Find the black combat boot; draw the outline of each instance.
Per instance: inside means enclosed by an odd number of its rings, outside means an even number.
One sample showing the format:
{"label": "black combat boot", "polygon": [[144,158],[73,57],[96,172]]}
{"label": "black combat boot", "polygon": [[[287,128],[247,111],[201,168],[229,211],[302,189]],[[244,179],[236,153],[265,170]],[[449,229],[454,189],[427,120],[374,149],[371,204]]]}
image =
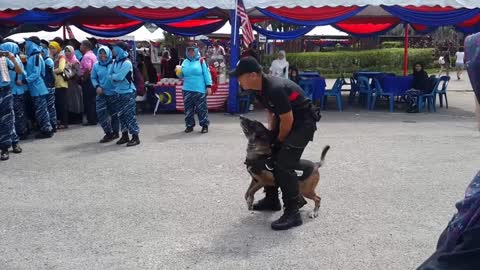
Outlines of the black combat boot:
{"label": "black combat boot", "polygon": [[[100,143],[107,143],[113,141],[115,138],[114,133],[109,133],[105,135],[99,142]],[[118,139],[118,134],[117,137]]]}
{"label": "black combat boot", "polygon": [[116,143],[118,145],[120,145],[128,143],[130,139],[129,138],[128,132],[124,132],[123,131],[122,136]]}
{"label": "black combat boot", "polygon": [[127,143],[127,147],[130,147],[135,146],[140,144],[140,140],[138,135],[132,135],[132,139]]}
{"label": "black combat boot", "polygon": [[51,131],[42,131],[36,135],[35,138],[38,139],[44,139],[51,138],[53,136],[53,132]]}
{"label": "black combat boot", "polygon": [[273,222],[272,221],[271,228],[274,230],[287,230],[293,227],[299,226],[303,224],[303,222],[299,211],[298,202],[299,202],[298,198],[294,198],[292,199],[288,199],[290,200],[283,202],[285,203],[285,207],[284,214],[277,220]]}
{"label": "black combat boot", "polygon": [[253,206],[253,210],[256,211],[277,211],[281,210],[281,206],[280,201],[278,195],[278,188],[276,187],[265,187],[264,190],[266,194],[265,198],[260,200],[255,204]]}
{"label": "black combat boot", "polygon": [[1,152],[0,156],[0,160],[5,161],[9,159],[9,154],[8,149],[2,149]]}
{"label": "black combat boot", "polygon": [[12,147],[13,151],[12,152],[16,154],[22,153],[23,150],[22,149],[19,145],[18,142],[17,144],[13,144]]}

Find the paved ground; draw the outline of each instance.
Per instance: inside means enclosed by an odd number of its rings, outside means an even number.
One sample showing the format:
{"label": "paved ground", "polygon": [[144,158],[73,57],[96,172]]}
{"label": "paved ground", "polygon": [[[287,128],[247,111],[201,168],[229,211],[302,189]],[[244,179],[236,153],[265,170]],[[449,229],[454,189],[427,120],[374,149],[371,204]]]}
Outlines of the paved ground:
{"label": "paved ground", "polygon": [[[318,190],[323,199],[320,215],[315,221],[307,218],[311,203],[303,211],[305,225],[286,232],[272,232],[268,225],[281,214],[256,213],[248,211],[242,197],[248,184],[248,177],[243,164],[246,142],[240,130],[237,118],[220,114],[211,114],[211,133],[204,135],[197,133],[183,135],[182,115],[141,116],[142,144],[133,149],[95,143],[102,136],[99,127],[77,127],[57,134],[53,139],[45,141],[29,141],[23,144],[25,152],[0,165],[0,269],[278,269],[359,269],[397,270],[413,269],[431,254],[440,233],[454,212],[454,203],[461,199],[466,186],[478,169],[479,137],[473,118],[473,95],[468,92],[451,92],[450,97],[450,110],[440,109],[437,113],[414,114],[388,113],[385,105],[372,113],[356,107],[341,113],[334,111],[334,104],[324,114],[315,141],[308,148],[303,157],[317,160],[324,145],[332,145]],[[248,116],[264,118],[259,112]]]}

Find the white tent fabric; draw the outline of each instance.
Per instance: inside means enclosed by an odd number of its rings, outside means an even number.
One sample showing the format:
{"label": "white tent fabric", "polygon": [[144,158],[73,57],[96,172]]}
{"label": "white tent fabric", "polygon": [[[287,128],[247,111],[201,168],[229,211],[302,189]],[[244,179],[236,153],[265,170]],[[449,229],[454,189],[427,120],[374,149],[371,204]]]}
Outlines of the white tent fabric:
{"label": "white tent fabric", "polygon": [[[121,39],[126,40],[148,41],[152,40],[163,39],[163,29],[158,29],[152,33],[145,28],[146,27],[142,27],[137,30],[121,38]],[[56,37],[63,37],[63,28],[61,28],[54,32],[48,32],[44,31],[29,33],[21,33],[12,35],[7,37],[21,43],[24,39],[29,37],[33,35],[38,36],[40,39],[51,40]],[[72,31],[76,39],[80,41],[84,40],[88,37],[92,37],[92,35],[86,33],[74,26],[71,26]],[[102,37],[98,37],[96,38],[103,39]]]}
{"label": "white tent fabric", "polygon": [[[163,31],[162,29],[158,29],[152,33],[145,28],[146,27],[142,27],[137,30],[129,34],[125,37],[120,38],[127,40],[132,39],[138,41],[148,41],[162,39],[164,38]],[[7,37],[18,42],[23,42],[24,38],[27,38],[34,35],[39,37],[40,39],[51,40],[57,37],[63,37],[63,30],[62,28],[54,32],[48,32],[44,31],[28,33],[20,33]],[[308,36],[312,35],[337,36],[346,36],[349,35],[336,29],[330,26],[322,26],[320,27],[315,27],[312,31],[307,34]],[[76,26],[71,26],[72,31],[76,39],[80,41],[93,36],[75,27]],[[231,25],[227,22],[224,27],[213,33],[215,34],[231,34]],[[96,37],[102,39],[102,37]]]}
{"label": "white tent fabric", "polygon": [[[55,9],[62,8],[71,8],[76,7],[85,8],[90,6],[98,8],[103,7],[111,8],[116,7],[136,7],[141,8],[143,7],[156,8],[160,7],[165,8],[184,8],[188,7],[195,8],[203,7],[208,8],[234,9],[236,5],[236,0],[177,0],[175,1],[167,0],[104,0],[100,1],[96,0],[84,0],[80,1],[76,0],[17,0],[13,1],[9,0],[0,0],[0,10],[13,9],[13,10],[22,9],[30,10],[35,8],[42,9],[51,8]],[[420,6],[449,6],[457,8],[463,7],[470,8],[475,8],[480,7],[480,0],[332,0],[328,1],[322,0],[318,1],[306,0],[244,0],[245,8],[251,8],[258,7],[262,8],[271,7],[308,7],[312,6],[316,7],[331,6],[354,6],[352,5],[362,6],[369,5],[373,6],[386,5],[396,5],[405,6],[409,5]]]}
{"label": "white tent fabric", "polygon": [[251,8],[258,7],[262,8],[271,7],[303,7],[346,6],[364,6],[368,5],[373,6],[378,6],[382,5],[391,6],[396,5],[403,6],[407,6],[411,5],[416,6],[435,6],[460,8],[464,7],[469,8],[476,8],[480,7],[480,0],[332,0],[328,1],[324,0],[317,1],[307,0],[285,0],[281,1],[275,0],[244,0],[246,8]]}
{"label": "white tent fabric", "polygon": [[77,7],[81,8],[92,7],[98,8],[105,7],[109,8],[120,7],[126,8],[130,7],[145,8],[143,7],[154,8],[184,8],[188,7],[193,8],[201,8],[199,7],[212,8],[217,7],[223,9],[233,9],[235,5],[235,0],[217,0],[213,1],[209,0],[177,0],[173,1],[169,0],[103,0],[96,0],[38,0],[0,0],[0,10],[13,9],[11,10],[23,9],[30,10],[35,8],[42,9],[51,8],[55,9],[64,8],[72,8]]}

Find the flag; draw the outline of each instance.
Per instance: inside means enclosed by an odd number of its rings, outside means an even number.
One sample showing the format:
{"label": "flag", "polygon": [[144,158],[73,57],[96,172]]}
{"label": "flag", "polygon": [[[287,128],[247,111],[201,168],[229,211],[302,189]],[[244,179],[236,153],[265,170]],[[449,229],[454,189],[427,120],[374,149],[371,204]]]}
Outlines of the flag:
{"label": "flag", "polygon": [[73,32],[71,29],[70,25],[66,24],[68,25],[65,25],[65,27],[69,37],[69,39],[75,39]]}
{"label": "flag", "polygon": [[241,27],[243,36],[242,41],[243,39],[243,44],[246,48],[247,47],[255,40],[253,33],[252,27],[249,20],[248,15],[246,11],[242,0],[238,0],[237,5],[237,13],[240,18],[241,22]]}

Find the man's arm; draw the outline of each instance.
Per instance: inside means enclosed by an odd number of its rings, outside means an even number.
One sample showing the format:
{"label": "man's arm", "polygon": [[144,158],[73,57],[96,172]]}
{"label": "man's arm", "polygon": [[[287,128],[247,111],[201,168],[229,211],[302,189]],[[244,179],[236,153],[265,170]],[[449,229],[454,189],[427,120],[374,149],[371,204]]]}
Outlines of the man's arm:
{"label": "man's arm", "polygon": [[271,131],[275,130],[276,126],[274,115],[274,114],[267,110],[266,109],[267,117],[267,121],[269,130]]}
{"label": "man's arm", "polygon": [[[279,142],[283,142],[289,134],[292,128],[294,120],[292,109],[290,102],[287,95],[284,91],[274,91],[271,95],[270,101],[274,104],[275,112],[279,117],[279,122],[280,122],[278,127],[279,131],[277,139]],[[277,128],[276,126],[273,127]]]}
{"label": "man's arm", "polygon": [[289,112],[279,115],[280,121],[279,131],[278,140],[279,142],[283,142],[290,133],[291,130],[293,125],[294,119],[292,111],[290,110]]}

